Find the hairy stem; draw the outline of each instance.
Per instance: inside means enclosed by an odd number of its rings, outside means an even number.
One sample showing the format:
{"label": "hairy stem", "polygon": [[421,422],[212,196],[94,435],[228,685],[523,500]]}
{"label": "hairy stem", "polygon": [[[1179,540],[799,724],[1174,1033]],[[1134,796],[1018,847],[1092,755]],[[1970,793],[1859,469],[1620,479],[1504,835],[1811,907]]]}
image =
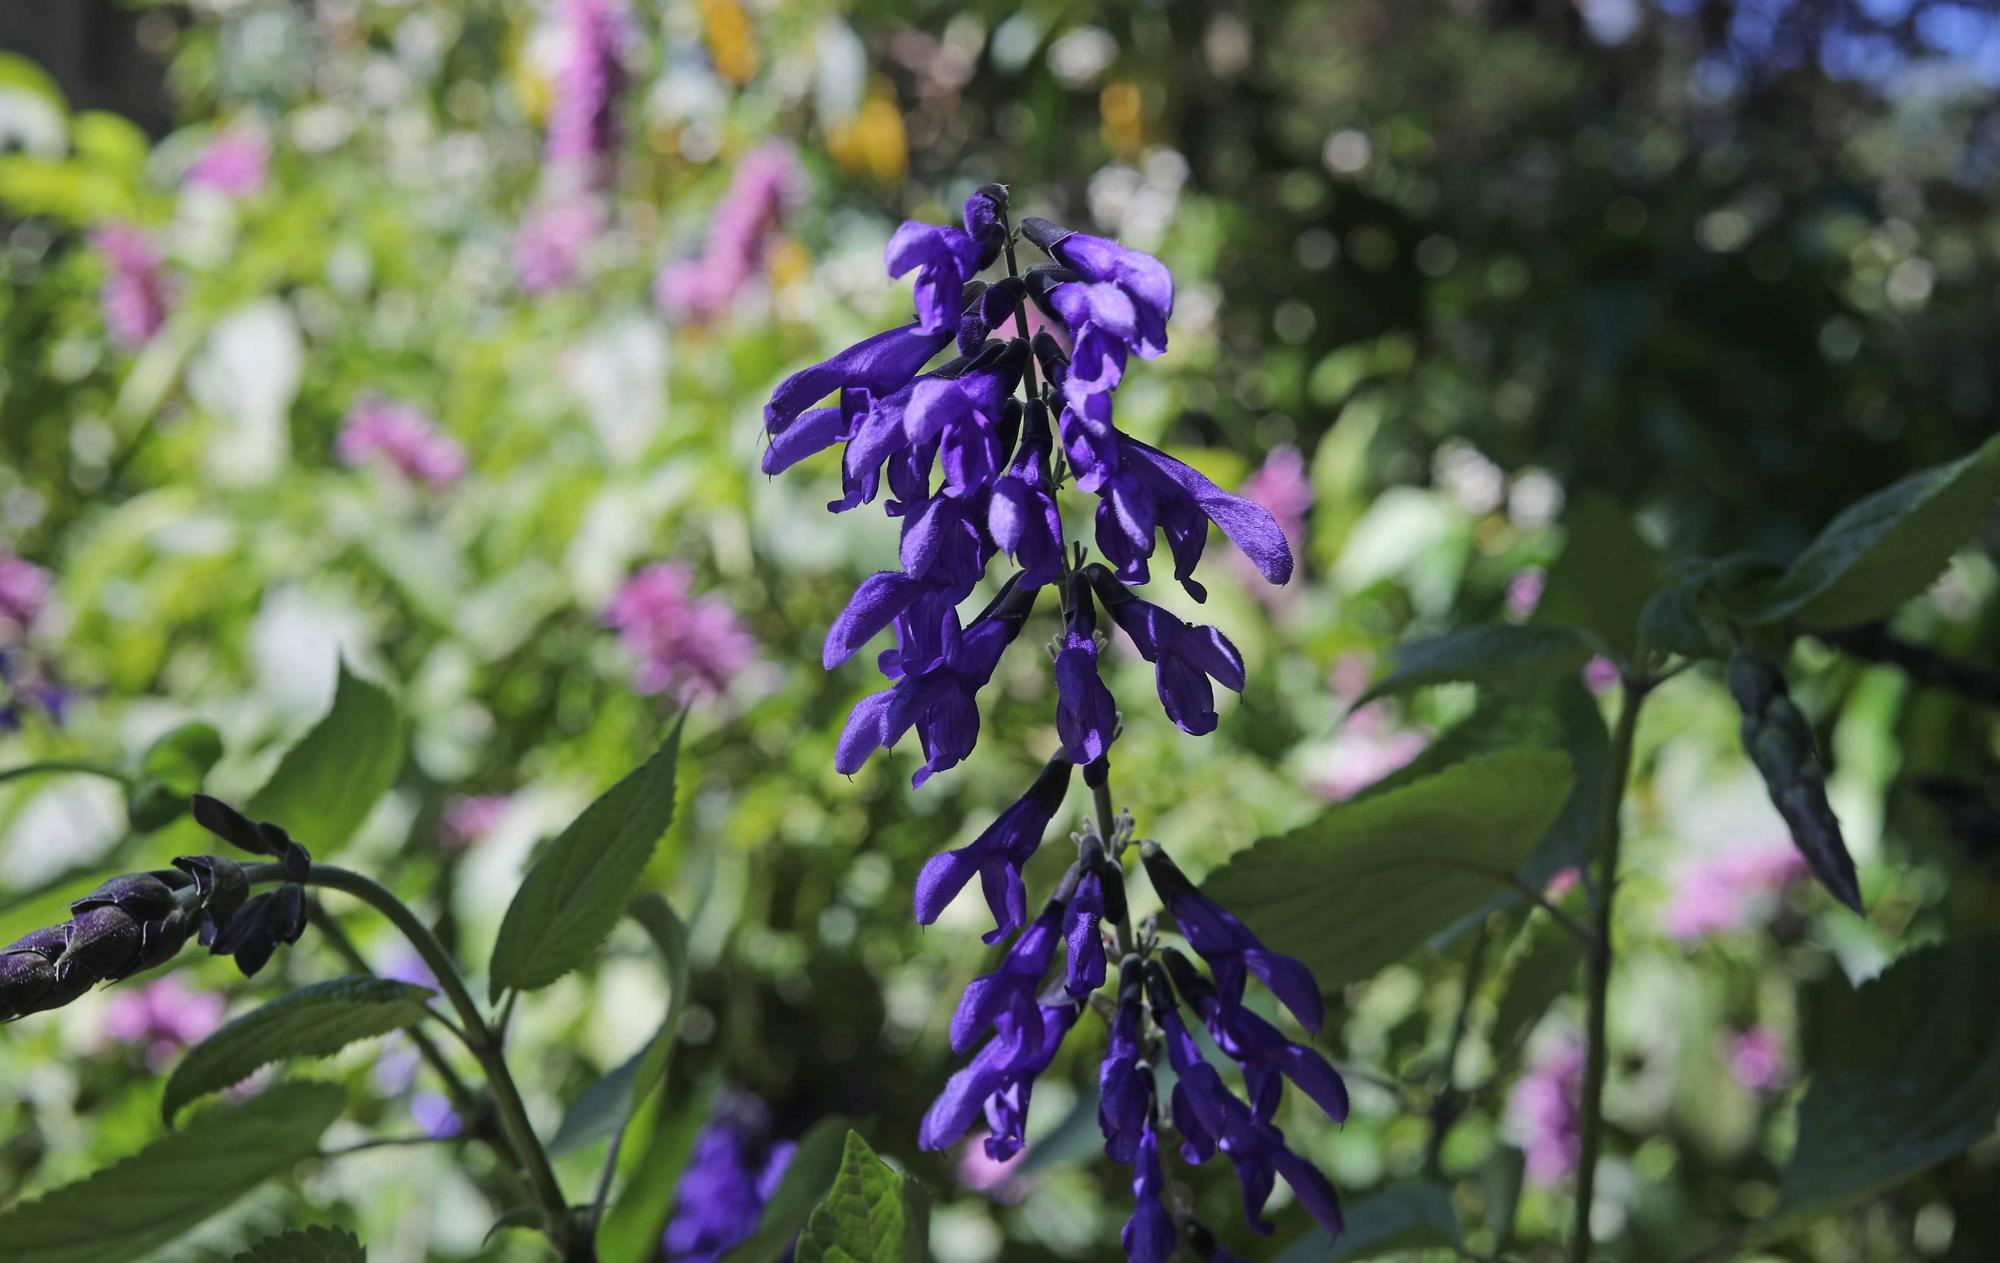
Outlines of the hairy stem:
{"label": "hairy stem", "polygon": [[1592,1244],[1590,1222],[1596,1172],[1603,1136],[1602,1100],[1608,1062],[1606,1039],[1608,987],[1613,961],[1611,929],[1621,842],[1621,819],[1625,788],[1631,776],[1638,714],[1653,681],[1635,674],[1626,676],[1611,752],[1611,769],[1600,842],[1600,863],[1596,894],[1594,936],[1588,947],[1587,1036],[1586,1059],[1579,1103],[1579,1152],[1576,1196],[1569,1254],[1570,1263],[1589,1263]]}

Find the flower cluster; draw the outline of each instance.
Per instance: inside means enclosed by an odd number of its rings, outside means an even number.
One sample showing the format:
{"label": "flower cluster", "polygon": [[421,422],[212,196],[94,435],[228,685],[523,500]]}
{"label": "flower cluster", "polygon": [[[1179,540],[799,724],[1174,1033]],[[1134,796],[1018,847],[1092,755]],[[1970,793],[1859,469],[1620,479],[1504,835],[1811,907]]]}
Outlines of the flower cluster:
{"label": "flower cluster", "polygon": [[729,187],[712,215],[704,248],[696,257],[671,263],[659,273],[653,291],[656,304],[675,323],[707,324],[720,319],[761,268],[770,242],[803,195],[803,180],[797,159],[788,145],[772,141],[749,154],[737,166]]}
{"label": "flower cluster", "polygon": [[736,676],[758,659],[757,644],[725,602],[714,596],[696,597],[692,591],[692,571],[685,565],[668,562],[647,566],[620,585],[604,612],[604,622],[615,630],[637,664],[633,686],[644,695],[668,694],[683,706],[699,698],[722,696]]}
{"label": "flower cluster", "polygon": [[202,1041],[222,1024],[225,1007],[224,998],[218,993],[190,991],[178,978],[169,974],[137,990],[120,994],[110,1007],[105,1018],[104,1034],[110,1041],[141,1050],[147,1066],[156,1072],[164,1071],[179,1051]]}
{"label": "flower cluster", "polygon": [[545,139],[544,160],[572,191],[601,191],[611,184],[614,154],[620,141],[618,102],[629,77],[624,53],[631,36],[627,14],[617,0],[564,0],[558,17],[566,44]]}
{"label": "flower cluster", "polygon": [[408,481],[442,489],[456,482],[466,471],[466,457],[463,447],[418,410],[407,405],[370,396],[356,403],[346,415],[335,447],[337,457],[347,465],[358,466],[379,460]]}
{"label": "flower cluster", "polygon": [[[1235,1166],[1250,1227],[1270,1231],[1261,1214],[1279,1176],[1329,1233],[1341,1230],[1336,1196],[1324,1174],[1290,1147],[1275,1120],[1287,1078],[1333,1120],[1346,1118],[1346,1089],[1328,1061],[1251,1012],[1244,998],[1253,975],[1310,1031],[1322,1025],[1320,989],[1300,962],[1267,949],[1248,927],[1203,895],[1154,843],[1138,843],[1151,884],[1196,963],[1151,928],[1135,936],[1126,905],[1124,855],[1134,845],[1127,817],[1114,828],[1108,774],[1121,719],[1099,664],[1112,625],[1154,666],[1156,690],[1168,720],[1194,736],[1217,728],[1215,685],[1241,692],[1245,663],[1229,639],[1138,596],[1163,532],[1176,579],[1197,602],[1207,595],[1194,576],[1213,524],[1235,543],[1261,578],[1284,584],[1294,564],[1284,531],[1266,508],[1225,492],[1192,468],[1116,428],[1114,397],[1132,360],[1165,352],[1173,279],[1156,258],[1031,217],[1019,229],[1050,261],[1019,271],[1004,187],[976,190],[958,226],[904,223],[886,247],[890,275],[914,275],[915,318],[783,380],[765,409],[768,474],[842,443],[840,512],[880,499],[902,528],[899,567],[866,578],[826,635],[823,662],[832,671],[884,630],[896,639],[876,660],[889,685],[855,705],[836,748],[836,768],[849,774],[914,730],[924,755],[915,786],[969,757],[980,730],[978,695],[1028,621],[1043,588],[1053,588],[1063,621],[1052,646],[1059,750],[1024,794],[974,840],[925,864],[913,898],[918,921],[932,923],[976,876],[995,923],[986,942],[1012,940],[996,968],[967,987],[950,1025],[953,1050],[970,1056],[925,1115],[919,1143],[942,1150],[983,1120],[986,1156],[1002,1163],[1023,1149],[1032,1089],[1117,963],[1118,994],[1099,1082],[1106,1155],[1133,1168],[1134,1210],[1123,1238],[1132,1263],[1162,1263],[1184,1242],[1206,1259],[1228,1258],[1169,1190],[1161,1140],[1177,1134],[1179,1156],[1192,1166],[1221,1152]],[[1078,858],[1032,921],[1023,868],[1042,843],[1079,767],[1099,806],[1097,823],[1078,834]],[[1066,533],[1058,495],[1067,484],[1094,497],[1095,562]],[[1199,1021],[1242,1077],[1240,1095],[1205,1060],[1183,1013]],[[1016,568],[969,620],[959,613],[1003,554]],[[1163,1054],[1175,1078],[1165,1100],[1154,1084]],[[987,284],[977,276],[1004,255],[1008,274]],[[1031,307],[1050,324],[1030,337]],[[955,343],[956,357],[931,367]]]}
{"label": "flower cluster", "polygon": [[1687,942],[1747,927],[1764,919],[1779,894],[1808,873],[1804,858],[1780,838],[1687,862],[1674,873],[1672,893],[1660,916],[1660,927],[1668,937]]}
{"label": "flower cluster", "polygon": [[1536,1055],[1510,1092],[1506,1112],[1508,1131],[1525,1152],[1525,1178],[1538,1187],[1553,1188],[1576,1171],[1580,1153],[1579,1106],[1586,1056],[1585,1044],[1574,1032],[1566,1032]]}
{"label": "flower cluster", "polygon": [[217,134],[197,154],[184,173],[183,182],[189,186],[206,188],[227,197],[240,198],[253,195],[263,187],[268,176],[270,145],[263,131],[250,127],[235,127]]}
{"label": "flower cluster", "polygon": [[598,198],[582,195],[552,200],[536,207],[518,229],[512,241],[512,257],[519,286],[529,295],[541,295],[576,285],[582,275],[585,251],[604,232],[606,216]]}
{"label": "flower cluster", "polygon": [[28,709],[40,710],[61,723],[69,693],[53,678],[48,667],[26,644],[43,620],[52,592],[47,570],[11,553],[0,552],[0,732],[19,728]]}
{"label": "flower cluster", "polygon": [[97,229],[89,239],[108,270],[100,294],[100,306],[108,335],[118,344],[132,349],[143,345],[162,327],[172,303],[161,253],[143,232],[127,225],[113,224]]}
{"label": "flower cluster", "polygon": [[661,1241],[665,1263],[714,1263],[754,1234],[765,1206],[775,1192],[796,1150],[795,1142],[773,1139],[770,1113],[763,1103],[743,1092],[724,1091],[698,1134],[676,1191],[676,1205]]}

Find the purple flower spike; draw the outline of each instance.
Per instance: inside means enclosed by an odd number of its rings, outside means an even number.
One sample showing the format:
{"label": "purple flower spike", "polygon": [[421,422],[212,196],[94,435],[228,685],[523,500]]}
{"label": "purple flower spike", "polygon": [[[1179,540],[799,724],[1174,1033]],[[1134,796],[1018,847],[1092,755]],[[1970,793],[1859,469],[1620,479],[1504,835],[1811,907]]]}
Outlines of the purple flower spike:
{"label": "purple flower spike", "polygon": [[951,341],[953,330],[929,331],[914,323],[871,336],[827,360],[787,376],[778,386],[764,409],[766,431],[774,436],[783,432],[810,407],[838,390],[860,390],[877,399],[889,397],[910,383],[917,373]]}
{"label": "purple flower spike", "polygon": [[1128,583],[1145,583],[1156,531],[1165,531],[1175,563],[1175,576],[1197,600],[1205,599],[1205,589],[1192,578],[1205,546],[1210,521],[1235,543],[1270,583],[1281,585],[1289,580],[1294,565],[1290,548],[1276,519],[1262,506],[1225,492],[1196,470],[1137,440],[1122,437],[1120,466],[1106,481],[1097,513],[1096,541],[1120,579]]}
{"label": "purple flower spike", "polygon": [[1128,958],[1122,965],[1118,1000],[1099,1077],[1099,1119],[1107,1156],[1121,1163],[1131,1163],[1138,1150],[1141,1134],[1149,1120],[1154,1095],[1150,1068],[1142,1062],[1143,968],[1136,956]]}
{"label": "purple flower spike", "polygon": [[1241,1007],[1247,974],[1255,974],[1309,1031],[1318,1032],[1324,1020],[1323,1000],[1311,972],[1296,959],[1266,949],[1258,938],[1234,916],[1200,893],[1157,844],[1142,843],[1142,858],[1150,880],[1184,938],[1210,966],[1221,1002],[1230,1007]]}
{"label": "purple flower spike", "polygon": [[1167,716],[1183,731],[1196,736],[1214,731],[1218,724],[1211,679],[1240,694],[1245,684],[1243,660],[1234,645],[1215,628],[1191,624],[1166,610],[1134,596],[1103,567],[1093,563],[1088,571],[1093,587],[1113,619],[1129,635],[1142,657],[1156,665],[1156,686]]}
{"label": "purple flower spike", "polygon": [[1281,1075],[1294,1081],[1336,1124],[1346,1121],[1350,1100],[1342,1077],[1315,1049],[1294,1043],[1246,1007],[1223,1004],[1215,989],[1179,951],[1169,948],[1161,953],[1175,989],[1203,1020],[1222,1051],[1241,1066],[1255,1115],[1261,1122],[1273,1119],[1282,1090]]}
{"label": "purple flower spike", "polygon": [[955,1052],[965,1053],[978,1037],[1005,1017],[1009,1025],[1029,1044],[1041,1043],[1041,1017],[1036,996],[1053,957],[1065,906],[1061,900],[1052,900],[1003,957],[996,971],[978,978],[968,985],[950,1023],[950,1043]]}
{"label": "purple flower spike", "polygon": [[1138,1145],[1132,1188],[1135,1200],[1133,1213],[1120,1237],[1130,1263],[1167,1263],[1176,1248],[1178,1236],[1173,1220],[1164,1203],[1166,1183],[1160,1159],[1157,1132],[1149,1124],[1144,1130]]}
{"label": "purple flower spike", "polygon": [[948,1148],[984,1113],[990,1133],[984,1144],[989,1158],[1005,1162],[1021,1150],[1033,1082],[1051,1063],[1062,1041],[1085,1007],[1079,1003],[1040,1006],[1041,1038],[1037,1041],[1026,1040],[1008,1015],[997,1020],[998,1032],[965,1067],[953,1075],[925,1115],[919,1131],[919,1147],[932,1151]]}
{"label": "purple flower spike", "polygon": [[1166,323],[1172,312],[1174,300],[1172,275],[1158,259],[1101,237],[1070,231],[1039,217],[1028,217],[1021,222],[1021,233],[1058,263],[1079,275],[1086,282],[1117,287],[1129,300],[1133,310],[1131,350],[1145,358],[1154,358],[1163,353],[1167,345]]}
{"label": "purple flower spike", "polygon": [[916,271],[915,300],[919,327],[930,333],[945,331],[955,334],[966,284],[980,268],[981,245],[961,229],[906,220],[892,236],[885,250],[885,263],[891,278],[899,278],[912,271]]}
{"label": "purple flower spike", "polygon": [[984,939],[993,944],[1025,923],[1025,886],[1020,872],[1038,848],[1067,791],[1073,765],[1059,755],[1050,760],[1028,791],[968,846],[936,855],[926,864],[917,881],[914,903],[917,921],[931,925],[975,873],[980,877],[984,893],[997,925]]}

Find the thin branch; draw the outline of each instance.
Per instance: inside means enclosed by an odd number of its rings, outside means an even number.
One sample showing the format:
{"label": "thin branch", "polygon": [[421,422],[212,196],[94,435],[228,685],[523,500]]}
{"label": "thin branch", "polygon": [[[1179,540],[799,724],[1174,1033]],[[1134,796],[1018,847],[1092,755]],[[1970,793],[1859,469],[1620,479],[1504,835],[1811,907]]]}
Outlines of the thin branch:
{"label": "thin branch", "polygon": [[370,1150],[395,1147],[410,1147],[426,1145],[451,1143],[466,1139],[465,1135],[435,1136],[424,1134],[379,1137],[348,1145],[320,1151],[317,1156],[322,1159],[332,1159]]}
{"label": "thin branch", "polygon": [[1917,684],[1954,693],[1974,703],[2000,710],[2000,673],[1944,655],[1891,634],[1878,622],[1838,630],[1815,632],[1817,637],[1838,650],[1862,661],[1897,667]]}

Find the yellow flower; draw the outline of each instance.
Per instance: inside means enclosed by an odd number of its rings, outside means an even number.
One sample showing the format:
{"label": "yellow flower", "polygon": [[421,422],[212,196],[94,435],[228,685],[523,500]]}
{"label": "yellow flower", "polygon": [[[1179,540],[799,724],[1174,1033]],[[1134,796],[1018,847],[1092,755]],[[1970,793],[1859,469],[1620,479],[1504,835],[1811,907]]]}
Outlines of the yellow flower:
{"label": "yellow flower", "polygon": [[1136,82],[1127,78],[1108,82],[1100,93],[1101,135],[1108,148],[1120,156],[1132,156],[1141,149],[1143,142],[1142,119],[1142,93]]}
{"label": "yellow flower", "polygon": [[748,15],[738,0],[700,0],[704,39],[717,72],[725,80],[740,87],[755,75],[759,64],[754,32]]}
{"label": "yellow flower", "polygon": [[866,99],[853,118],[827,130],[827,151],[836,163],[849,170],[865,173],[884,183],[892,183],[901,179],[908,170],[908,145],[901,112],[895,101],[893,89],[885,80],[878,78],[871,83]]}

